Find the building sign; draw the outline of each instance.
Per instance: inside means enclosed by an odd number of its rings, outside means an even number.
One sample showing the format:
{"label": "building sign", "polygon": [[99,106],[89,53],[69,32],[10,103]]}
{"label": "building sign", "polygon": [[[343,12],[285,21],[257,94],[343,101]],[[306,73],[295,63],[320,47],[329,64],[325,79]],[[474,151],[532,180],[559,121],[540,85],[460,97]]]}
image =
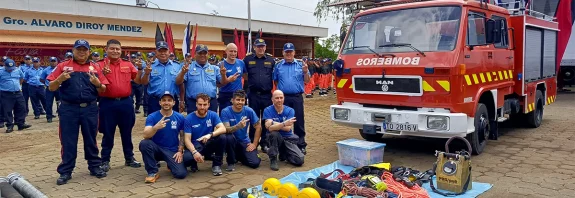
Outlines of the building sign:
{"label": "building sign", "polygon": [[121,32],[142,32],[142,26],[136,26],[113,24],[98,23],[79,21],[70,21],[47,19],[31,19],[31,21],[27,21],[23,19],[19,19],[7,16],[2,18],[3,25],[28,26],[42,27],[51,28],[55,28],[80,29],[89,30],[104,31],[102,30]]}

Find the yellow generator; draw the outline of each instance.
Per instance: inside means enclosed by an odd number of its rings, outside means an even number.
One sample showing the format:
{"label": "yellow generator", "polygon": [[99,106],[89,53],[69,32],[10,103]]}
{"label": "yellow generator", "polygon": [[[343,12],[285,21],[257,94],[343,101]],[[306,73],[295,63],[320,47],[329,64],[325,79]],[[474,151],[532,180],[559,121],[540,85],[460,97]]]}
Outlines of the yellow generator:
{"label": "yellow generator", "polygon": [[[435,162],[433,170],[435,171],[437,186],[438,189],[449,191],[452,193],[446,193],[438,191],[431,181],[430,186],[434,192],[446,196],[463,194],[468,190],[472,189],[471,166],[470,154],[472,150],[470,143],[464,138],[456,136],[449,139],[446,143],[445,148],[445,152],[436,151],[437,161]],[[468,148],[467,152],[464,150],[453,153],[449,153],[449,145],[453,139],[460,139],[464,141]]]}

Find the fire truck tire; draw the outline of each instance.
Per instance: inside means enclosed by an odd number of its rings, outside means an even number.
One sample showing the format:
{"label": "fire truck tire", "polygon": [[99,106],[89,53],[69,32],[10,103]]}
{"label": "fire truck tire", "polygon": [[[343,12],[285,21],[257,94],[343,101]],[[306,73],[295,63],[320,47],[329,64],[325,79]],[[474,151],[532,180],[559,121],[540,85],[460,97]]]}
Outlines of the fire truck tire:
{"label": "fire truck tire", "polygon": [[367,134],[363,133],[363,130],[361,129],[359,129],[359,132],[362,138],[368,141],[374,142],[378,142],[376,141],[381,140],[382,136],[381,134]]}
{"label": "fire truck tire", "polygon": [[527,118],[528,122],[527,121],[527,126],[531,128],[537,128],[541,125],[543,117],[543,112],[544,108],[543,101],[543,95],[541,91],[542,90],[537,90],[536,95],[535,109],[531,112],[527,114]]}
{"label": "fire truck tire", "polygon": [[490,130],[489,118],[489,114],[486,106],[482,103],[478,103],[477,109],[474,118],[475,132],[468,134],[466,138],[471,144],[473,154],[478,155],[482,153],[487,144],[489,137]]}

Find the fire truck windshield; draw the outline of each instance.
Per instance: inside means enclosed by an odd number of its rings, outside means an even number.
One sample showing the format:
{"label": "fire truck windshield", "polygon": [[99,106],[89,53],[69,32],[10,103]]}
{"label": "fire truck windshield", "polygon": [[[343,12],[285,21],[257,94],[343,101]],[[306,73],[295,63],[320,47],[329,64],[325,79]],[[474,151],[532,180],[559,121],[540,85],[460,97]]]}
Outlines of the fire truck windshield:
{"label": "fire truck windshield", "polygon": [[414,48],[423,52],[444,51],[449,51],[454,50],[459,28],[461,15],[461,7],[457,6],[441,6],[439,7],[429,7],[415,8],[383,12],[360,16],[355,20],[348,37],[343,47],[342,54],[388,53],[403,52],[411,52]]}

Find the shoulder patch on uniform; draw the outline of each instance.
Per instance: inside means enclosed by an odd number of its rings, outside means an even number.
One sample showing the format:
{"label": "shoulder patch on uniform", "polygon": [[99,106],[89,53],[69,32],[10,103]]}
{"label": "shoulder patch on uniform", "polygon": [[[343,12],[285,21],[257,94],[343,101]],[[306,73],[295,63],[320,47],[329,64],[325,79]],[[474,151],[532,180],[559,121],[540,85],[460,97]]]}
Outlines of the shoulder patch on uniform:
{"label": "shoulder patch on uniform", "polygon": [[268,61],[264,62],[264,65],[272,65],[272,63],[270,62],[266,62]]}
{"label": "shoulder patch on uniform", "polygon": [[273,55],[269,53],[265,53],[266,56],[273,57]]}
{"label": "shoulder patch on uniform", "polygon": [[256,61],[249,61],[248,64],[252,65],[256,64]]}
{"label": "shoulder patch on uniform", "polygon": [[248,56],[252,55],[252,52],[250,52],[245,55]]}

